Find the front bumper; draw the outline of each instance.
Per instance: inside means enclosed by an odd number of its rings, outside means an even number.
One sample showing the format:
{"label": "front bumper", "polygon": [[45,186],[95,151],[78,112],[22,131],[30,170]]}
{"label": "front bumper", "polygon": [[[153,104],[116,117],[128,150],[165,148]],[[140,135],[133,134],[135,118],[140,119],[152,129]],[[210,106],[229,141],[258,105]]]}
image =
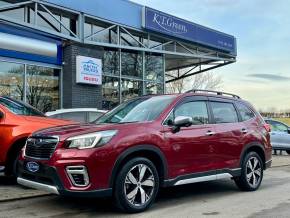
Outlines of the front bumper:
{"label": "front bumper", "polygon": [[18,183],[24,186],[41,190],[54,194],[66,196],[79,197],[107,197],[112,195],[112,189],[110,188],[106,189],[102,189],[90,191],[81,190],[79,191],[74,191],[65,189],[63,184],[55,168],[45,165],[41,165],[41,170],[36,173],[32,173],[25,169],[25,161],[18,161],[18,168],[19,176],[17,179]]}

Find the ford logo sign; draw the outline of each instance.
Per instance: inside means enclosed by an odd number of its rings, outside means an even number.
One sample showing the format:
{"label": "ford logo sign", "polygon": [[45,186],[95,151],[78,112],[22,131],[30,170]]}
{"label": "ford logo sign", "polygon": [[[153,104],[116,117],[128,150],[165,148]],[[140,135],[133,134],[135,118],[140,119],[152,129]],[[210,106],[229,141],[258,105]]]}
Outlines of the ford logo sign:
{"label": "ford logo sign", "polygon": [[38,163],[34,162],[27,162],[26,165],[27,170],[34,173],[38,171],[39,171],[40,166],[39,165]]}

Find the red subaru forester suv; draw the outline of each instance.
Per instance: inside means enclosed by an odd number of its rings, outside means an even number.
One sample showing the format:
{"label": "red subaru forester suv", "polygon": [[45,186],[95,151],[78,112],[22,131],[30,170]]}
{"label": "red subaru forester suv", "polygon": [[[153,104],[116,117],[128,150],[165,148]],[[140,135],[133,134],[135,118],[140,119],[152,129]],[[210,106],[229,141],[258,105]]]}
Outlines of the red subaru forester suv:
{"label": "red subaru forester suv", "polygon": [[45,190],[54,194],[84,197],[92,197],[113,195],[116,205],[121,209],[128,212],[140,212],[148,208],[154,201],[160,187],[173,186],[205,181],[227,178],[232,178],[241,190],[253,191],[259,188],[263,177],[263,170],[271,166],[271,149],[269,131],[269,127],[249,103],[234,95],[218,92],[198,90],[192,90],[184,94],[149,96],[139,97],[124,103],[100,118],[94,124],[72,125],[47,129],[35,133],[28,139],[23,153],[19,161],[19,172],[18,183],[30,187]]}

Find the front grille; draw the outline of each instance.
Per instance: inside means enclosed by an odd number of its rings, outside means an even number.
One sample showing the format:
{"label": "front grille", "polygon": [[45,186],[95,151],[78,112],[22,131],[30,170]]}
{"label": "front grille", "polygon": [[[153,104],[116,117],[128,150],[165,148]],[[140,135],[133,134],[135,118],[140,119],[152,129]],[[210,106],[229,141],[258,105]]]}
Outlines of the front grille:
{"label": "front grille", "polygon": [[58,139],[56,138],[35,138],[31,137],[33,138],[29,138],[26,143],[25,156],[33,158],[46,160],[51,158],[52,155],[58,143]]}

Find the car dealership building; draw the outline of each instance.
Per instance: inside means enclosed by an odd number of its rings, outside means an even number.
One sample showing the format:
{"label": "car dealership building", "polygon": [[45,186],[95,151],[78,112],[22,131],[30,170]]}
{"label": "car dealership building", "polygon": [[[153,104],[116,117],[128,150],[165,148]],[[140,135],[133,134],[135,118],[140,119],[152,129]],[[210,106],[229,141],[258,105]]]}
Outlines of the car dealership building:
{"label": "car dealership building", "polygon": [[[29,103],[43,111],[49,111],[59,108],[96,107],[100,109],[110,109],[122,102],[136,96],[150,94],[161,94],[165,92],[165,84],[173,81],[235,62],[237,53],[235,37],[176,17],[126,0],[84,0],[80,1],[62,0],[27,0],[22,1],[0,0],[0,95],[6,95]],[[176,74],[168,73],[183,68],[189,69]]]}

